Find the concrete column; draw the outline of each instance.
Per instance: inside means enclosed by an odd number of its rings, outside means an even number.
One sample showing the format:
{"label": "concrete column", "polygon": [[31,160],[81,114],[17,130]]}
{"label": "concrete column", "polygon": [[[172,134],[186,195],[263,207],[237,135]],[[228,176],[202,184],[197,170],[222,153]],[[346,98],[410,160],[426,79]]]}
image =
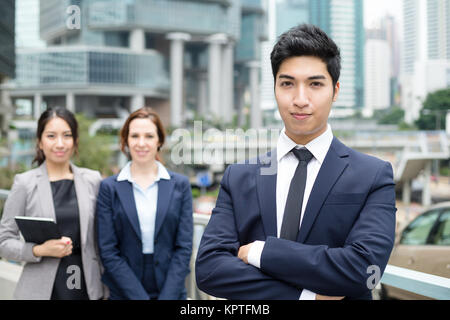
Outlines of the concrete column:
{"label": "concrete column", "polygon": [[411,181],[409,180],[407,180],[403,182],[402,199],[403,203],[406,205],[410,205],[411,201]]}
{"label": "concrete column", "polygon": [[422,195],[422,204],[425,208],[431,205],[431,192],[430,185],[432,170],[432,161],[430,160],[426,162],[424,170],[424,177]]}
{"label": "concrete column", "polygon": [[223,120],[227,123],[231,123],[233,119],[234,111],[234,44],[231,40],[224,46],[223,55],[223,68],[222,72],[223,76],[223,84],[221,92],[222,96],[221,103],[222,101],[222,108],[221,106]]}
{"label": "concrete column", "polygon": [[206,39],[209,43],[209,54],[208,69],[209,105],[209,109],[213,116],[213,117],[218,118],[222,115],[221,108],[222,107],[221,98],[222,98],[221,91],[223,83],[222,82],[223,76],[221,71],[222,57],[222,45],[227,42],[227,36],[224,34],[215,34]]}
{"label": "concrete column", "polygon": [[207,108],[208,104],[208,78],[207,74],[203,73],[200,73],[198,77],[198,96],[199,100],[198,105],[198,109],[197,111],[200,116],[204,116],[207,114],[208,110]]}
{"label": "concrete column", "polygon": [[144,29],[134,29],[130,32],[129,43],[130,49],[131,49],[136,52],[141,53],[145,50],[145,34]]}
{"label": "concrete column", "polygon": [[450,110],[448,113],[447,111],[446,118],[446,132],[449,136],[450,134]]}
{"label": "concrete column", "polygon": [[259,73],[260,65],[258,61],[253,61],[246,64],[249,68],[250,90],[251,107],[250,110],[250,124],[252,128],[261,128],[262,124],[262,115],[259,100]]}
{"label": "concrete column", "polygon": [[66,109],[67,109],[72,112],[75,113],[75,98],[73,93],[71,92],[70,92],[66,94]]}
{"label": "concrete column", "polygon": [[145,106],[145,98],[143,94],[136,94],[131,97],[130,109],[131,107],[131,112],[133,112]]}
{"label": "concrete column", "polygon": [[403,202],[405,206],[406,212],[406,222],[409,222],[410,218],[410,214],[411,194],[411,181],[409,180],[407,180],[403,182],[402,199]]}
{"label": "concrete column", "polygon": [[171,95],[171,108],[170,112],[171,116],[171,125],[175,127],[180,127],[184,125],[183,97],[184,99],[183,90],[183,78],[184,68],[183,64],[184,48],[184,42],[190,40],[191,36],[185,33],[169,33],[167,39],[171,40],[170,53],[170,61]]}
{"label": "concrete column", "polygon": [[40,93],[36,93],[34,96],[33,103],[33,111],[34,119],[39,119],[41,112],[42,99],[42,95]]}

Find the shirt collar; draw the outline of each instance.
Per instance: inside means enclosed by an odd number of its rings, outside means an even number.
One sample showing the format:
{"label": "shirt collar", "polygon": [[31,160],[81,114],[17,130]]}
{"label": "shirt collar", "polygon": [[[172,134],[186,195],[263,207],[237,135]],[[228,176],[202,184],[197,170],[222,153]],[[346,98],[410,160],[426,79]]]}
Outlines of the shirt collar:
{"label": "shirt collar", "polygon": [[295,147],[300,148],[304,147],[310,151],[313,155],[315,159],[319,161],[320,164],[322,164],[328,151],[333,139],[333,134],[331,128],[329,124],[327,124],[327,128],[325,132],[304,146],[302,145],[298,145],[286,135],[285,128],[281,131],[278,141],[277,146],[277,160],[278,162],[285,156]]}
{"label": "shirt collar", "polygon": [[[131,165],[132,161],[129,161],[122,169],[117,177],[117,181],[130,181],[128,182],[134,183],[134,181],[131,174]],[[156,178],[155,181],[158,181],[162,179],[169,180],[170,180],[170,175],[165,167],[158,161],[156,161],[158,168],[158,173]]]}

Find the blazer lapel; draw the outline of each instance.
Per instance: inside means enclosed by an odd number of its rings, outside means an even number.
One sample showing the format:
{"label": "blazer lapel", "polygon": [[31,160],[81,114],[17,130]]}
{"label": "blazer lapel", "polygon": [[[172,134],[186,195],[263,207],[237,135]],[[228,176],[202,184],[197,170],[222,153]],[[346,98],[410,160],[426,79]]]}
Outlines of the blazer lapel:
{"label": "blazer lapel", "polygon": [[138,216],[134,198],[133,189],[132,184],[128,181],[116,181],[116,188],[119,199],[122,205],[125,212],[129,219],[134,230],[140,239],[142,239]]}
{"label": "blazer lapel", "polygon": [[81,237],[81,243],[85,244],[87,240],[87,236],[89,228],[89,214],[91,211],[89,199],[88,188],[83,179],[79,170],[75,165],[71,164],[72,171],[74,176],[74,183],[77,197],[77,201],[79,210],[80,223]]}
{"label": "blazer lapel", "polygon": [[[261,164],[258,168],[256,174],[256,184],[260,210],[265,233],[266,237],[271,236],[277,237],[277,228],[276,197],[277,166],[276,154],[276,150],[272,150],[266,157],[260,159]],[[266,169],[271,168],[270,171]]]}
{"label": "blazer lapel", "polygon": [[45,162],[38,168],[37,173],[37,187],[39,198],[39,200],[41,207],[42,216],[45,217],[50,218],[56,221],[56,217],[55,212],[51,187],[47,171],[46,162]]}
{"label": "blazer lapel", "polygon": [[298,236],[296,241],[303,243],[307,237],[316,218],[331,189],[344,170],[348,165],[348,159],[347,161],[348,153],[347,149],[335,136],[319,172],[310,195]]}
{"label": "blazer lapel", "polygon": [[158,197],[156,217],[155,226],[155,234],[154,232],[155,239],[158,234],[159,230],[160,230],[167,212],[172,196],[175,183],[173,176],[171,176],[170,180],[162,179],[158,181]]}

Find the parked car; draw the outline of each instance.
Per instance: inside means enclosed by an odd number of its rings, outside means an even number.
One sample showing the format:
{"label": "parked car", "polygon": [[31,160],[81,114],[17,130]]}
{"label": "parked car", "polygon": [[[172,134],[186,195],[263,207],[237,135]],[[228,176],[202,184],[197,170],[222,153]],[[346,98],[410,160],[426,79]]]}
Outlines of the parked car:
{"label": "parked car", "polygon": [[[413,270],[443,277],[450,278],[450,202],[442,202],[431,207],[423,213],[418,216],[401,231],[397,239],[388,264]],[[409,299],[431,299],[426,297],[403,290],[382,284],[381,287],[381,298]]]}

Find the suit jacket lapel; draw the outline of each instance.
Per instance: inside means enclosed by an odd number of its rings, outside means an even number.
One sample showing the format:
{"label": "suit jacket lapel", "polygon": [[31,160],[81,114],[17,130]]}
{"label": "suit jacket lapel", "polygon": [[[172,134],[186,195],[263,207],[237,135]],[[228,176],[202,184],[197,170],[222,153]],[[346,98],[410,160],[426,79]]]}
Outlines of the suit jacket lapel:
{"label": "suit jacket lapel", "polygon": [[160,230],[168,209],[171,199],[173,193],[173,189],[175,184],[176,183],[172,175],[170,180],[162,179],[158,181],[158,197],[156,217],[155,226],[155,239],[158,234],[159,230]]}
{"label": "suit jacket lapel", "polygon": [[38,168],[36,177],[37,179],[37,187],[39,198],[39,200],[41,207],[42,216],[45,217],[50,218],[56,221],[56,217],[55,212],[51,187],[46,166],[46,161]]}
{"label": "suit jacket lapel", "polygon": [[[256,182],[260,211],[266,237],[271,236],[277,237],[277,227],[276,196],[277,167],[276,150],[272,150],[266,157],[260,159],[261,164],[258,168],[256,174]],[[266,170],[270,167],[270,170]]]}
{"label": "suit jacket lapel", "polygon": [[77,201],[79,210],[80,225],[81,235],[81,243],[85,244],[87,240],[87,236],[89,228],[89,214],[91,211],[89,199],[88,188],[83,179],[79,170],[75,165],[71,164],[72,171],[74,176],[74,183],[77,197]]}
{"label": "suit jacket lapel", "polygon": [[297,239],[297,241],[303,243],[307,237],[316,218],[331,189],[344,170],[348,165],[348,159],[347,161],[348,153],[347,148],[334,136],[333,141],[321,167],[311,192]]}
{"label": "suit jacket lapel", "polygon": [[116,187],[117,193],[120,201],[125,212],[129,219],[134,230],[139,238],[142,239],[137,210],[134,198],[133,189],[132,184],[128,181],[117,181]]}

